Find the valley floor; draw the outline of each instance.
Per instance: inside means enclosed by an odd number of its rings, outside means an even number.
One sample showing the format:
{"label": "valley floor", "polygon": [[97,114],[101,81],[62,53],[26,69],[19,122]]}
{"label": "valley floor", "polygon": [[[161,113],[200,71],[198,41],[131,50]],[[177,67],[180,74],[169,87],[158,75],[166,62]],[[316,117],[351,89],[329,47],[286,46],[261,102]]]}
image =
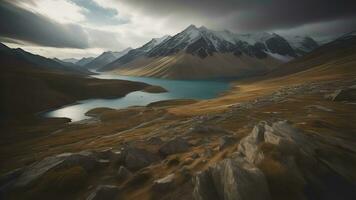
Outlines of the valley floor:
{"label": "valley floor", "polygon": [[[264,175],[271,199],[302,199],[306,198],[325,199],[355,199],[356,165],[356,104],[352,96],[337,97],[332,100],[336,90],[352,90],[356,85],[356,71],[348,68],[334,73],[324,73],[328,66],[324,66],[280,78],[247,80],[234,83],[232,90],[216,99],[200,101],[178,100],[154,103],[145,107],[135,107],[119,110],[100,108],[89,112],[96,118],[80,123],[67,124],[64,119],[19,119],[1,127],[0,168],[2,173],[40,161],[40,165],[26,168],[17,174],[13,173],[6,177],[16,177],[29,183],[10,191],[2,188],[11,198],[20,199],[26,196],[35,198],[48,196],[52,199],[64,199],[86,198],[100,185],[112,185],[117,187],[117,193],[121,199],[207,199],[201,191],[206,191],[211,180],[200,177],[197,173],[203,171],[202,175],[215,171],[214,164],[221,165],[222,160],[236,157],[237,151],[241,154],[244,138],[250,135],[254,127],[262,122],[274,132],[278,133],[280,123],[297,136],[287,139],[299,148],[286,149],[279,144],[265,141],[251,146],[242,154],[248,157],[250,151],[262,153],[262,159],[248,163],[261,170]],[[82,158],[75,162],[66,161],[65,167],[52,167],[59,165],[47,157],[68,152],[75,152],[90,151],[84,157],[95,153],[95,159],[99,158],[97,167],[88,169],[88,161],[82,162]],[[41,175],[36,169],[41,166],[47,168]],[[212,187],[213,183],[210,189],[219,193],[219,188]],[[219,171],[220,175],[223,181],[224,172]]]}

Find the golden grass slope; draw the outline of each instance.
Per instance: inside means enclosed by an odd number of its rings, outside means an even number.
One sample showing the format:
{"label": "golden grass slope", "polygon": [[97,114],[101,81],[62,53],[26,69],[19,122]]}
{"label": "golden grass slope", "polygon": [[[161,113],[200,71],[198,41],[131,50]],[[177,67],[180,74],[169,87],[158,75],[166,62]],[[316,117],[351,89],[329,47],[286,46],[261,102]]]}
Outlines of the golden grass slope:
{"label": "golden grass slope", "polygon": [[257,74],[264,73],[278,66],[281,62],[271,57],[268,57],[264,59],[259,59],[247,56],[236,56],[232,54],[222,54],[216,53],[203,59],[199,57],[184,53],[179,53],[171,56],[150,58],[146,57],[142,57],[124,65],[120,66],[112,72],[123,75],[136,76],[141,76],[172,79],[201,79],[223,77],[240,77]]}

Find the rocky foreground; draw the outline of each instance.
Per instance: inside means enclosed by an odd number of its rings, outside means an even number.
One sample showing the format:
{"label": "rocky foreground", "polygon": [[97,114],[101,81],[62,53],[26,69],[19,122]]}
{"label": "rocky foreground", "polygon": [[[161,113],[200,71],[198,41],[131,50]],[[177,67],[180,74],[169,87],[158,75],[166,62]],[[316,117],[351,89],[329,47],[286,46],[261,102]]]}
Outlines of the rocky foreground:
{"label": "rocky foreground", "polygon": [[[273,92],[233,104],[223,112],[199,115],[193,117],[179,116],[168,112],[172,105],[166,102],[145,107],[136,107],[123,110],[97,109],[90,114],[96,118],[84,124],[60,125],[50,135],[32,141],[29,148],[25,143],[17,144],[22,147],[21,153],[10,154],[16,158],[7,158],[7,166],[24,166],[6,173],[0,179],[1,197],[7,199],[123,199],[184,199],[207,200],[257,200],[280,199],[356,199],[356,141],[355,137],[356,79],[345,81],[329,81],[309,82],[281,87]],[[32,162],[26,159],[35,153],[36,157]],[[190,105],[195,102],[183,102],[175,104]],[[12,152],[3,146],[2,152]]]}

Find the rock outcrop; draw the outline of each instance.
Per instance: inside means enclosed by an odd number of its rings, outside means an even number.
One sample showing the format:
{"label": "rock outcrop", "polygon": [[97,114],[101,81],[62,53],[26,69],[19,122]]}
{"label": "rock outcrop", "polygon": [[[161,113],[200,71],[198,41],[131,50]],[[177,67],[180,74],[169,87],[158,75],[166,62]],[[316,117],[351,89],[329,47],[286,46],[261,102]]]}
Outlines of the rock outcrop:
{"label": "rock outcrop", "polygon": [[130,171],[123,166],[120,166],[119,168],[116,176],[118,180],[124,180],[131,176],[132,174]]}
{"label": "rock outcrop", "polygon": [[165,192],[172,188],[173,188],[174,184],[174,180],[175,176],[174,174],[170,174],[165,177],[154,181],[152,188],[155,192]]}
{"label": "rock outcrop", "polygon": [[143,149],[133,147],[129,147],[125,149],[124,149],[123,153],[122,153],[124,165],[129,169],[132,170],[138,170],[147,166],[151,164],[160,160],[159,158],[160,157],[155,154]]}
{"label": "rock outcrop", "polygon": [[99,185],[95,190],[95,191],[88,196],[87,200],[113,200],[117,199],[118,196],[120,191],[118,187],[117,186],[109,185]]}
{"label": "rock outcrop", "polygon": [[333,101],[356,101],[356,87],[355,85],[348,88],[342,89],[341,89],[334,91],[335,92],[325,97]]}
{"label": "rock outcrop", "polygon": [[299,130],[295,128],[286,121],[280,121],[269,125],[265,122],[261,122],[253,128],[252,132],[240,141],[237,152],[233,153],[232,158],[226,159],[200,173],[193,178],[194,184],[194,198],[197,200],[242,200],[246,199],[250,200],[271,199],[266,179],[262,171],[257,167],[265,158],[265,153],[260,146],[266,143],[272,145],[282,152],[279,156],[280,161],[285,165],[288,170],[288,174],[293,178],[297,178],[300,182],[304,181],[295,161],[294,152],[299,155],[303,155],[311,159],[314,154],[313,144],[307,140],[304,134]]}
{"label": "rock outcrop", "polygon": [[159,152],[161,155],[166,156],[173,154],[175,154],[185,152],[189,150],[190,146],[188,142],[184,139],[177,137],[167,142],[160,147]]}
{"label": "rock outcrop", "polygon": [[87,171],[89,171],[93,169],[99,165],[99,159],[97,159],[93,152],[83,151],[85,152],[73,153],[66,153],[54,156],[48,157],[25,168],[22,174],[18,177],[14,183],[14,187],[24,187],[28,186],[33,182],[41,177],[50,170],[64,168],[66,167],[69,168],[73,166],[80,166]]}
{"label": "rock outcrop", "polygon": [[219,150],[222,150],[227,147],[235,143],[236,141],[237,140],[233,137],[231,136],[224,136],[220,138],[219,139]]}
{"label": "rock outcrop", "polygon": [[195,176],[193,181],[195,185],[193,195],[196,200],[266,200],[270,199],[267,182],[262,172],[257,168],[240,158],[235,159],[226,159]]}
{"label": "rock outcrop", "polygon": [[306,155],[310,155],[314,154],[313,144],[308,140],[305,137],[301,132],[301,131],[295,128],[286,121],[280,121],[273,123],[271,127],[265,122],[261,122],[255,126],[252,132],[248,136],[241,140],[238,147],[238,156],[242,156],[249,162],[253,164],[257,164],[264,159],[263,152],[259,150],[259,144],[263,143],[267,143],[275,145],[282,151],[290,152],[291,151],[299,151]]}

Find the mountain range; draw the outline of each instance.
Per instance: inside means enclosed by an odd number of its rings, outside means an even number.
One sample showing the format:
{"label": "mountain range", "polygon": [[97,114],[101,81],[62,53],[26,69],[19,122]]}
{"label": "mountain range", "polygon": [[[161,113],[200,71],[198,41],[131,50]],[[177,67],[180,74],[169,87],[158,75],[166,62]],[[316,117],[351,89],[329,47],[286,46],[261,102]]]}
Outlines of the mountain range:
{"label": "mountain range", "polygon": [[319,44],[313,39],[309,37],[293,36],[295,37],[283,37],[274,33],[267,33],[239,34],[233,33],[227,30],[223,31],[217,31],[211,30],[203,26],[198,28],[194,25],[191,25],[181,32],[173,36],[165,36],[161,38],[153,39],[141,47],[131,50],[125,55],[106,65],[100,68],[99,71],[110,71],[124,75],[143,76],[176,79],[198,79],[222,77],[238,77],[262,74],[274,69],[282,63],[286,62],[303,55],[319,47]]}
{"label": "mountain range", "polygon": [[118,52],[108,51],[104,52],[100,55],[84,65],[82,65],[86,68],[91,69],[97,69],[102,67],[118,59],[129,52],[132,48],[127,48],[122,51]]}

